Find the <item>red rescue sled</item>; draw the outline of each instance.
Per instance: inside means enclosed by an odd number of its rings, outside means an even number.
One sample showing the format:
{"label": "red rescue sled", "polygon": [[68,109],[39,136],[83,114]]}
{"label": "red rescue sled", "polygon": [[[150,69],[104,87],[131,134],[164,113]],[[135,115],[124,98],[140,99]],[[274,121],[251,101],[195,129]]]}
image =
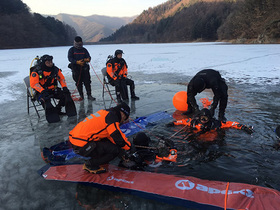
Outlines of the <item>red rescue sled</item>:
{"label": "red rescue sled", "polygon": [[108,172],[101,174],[90,174],[82,169],[82,163],[75,165],[70,165],[52,166],[48,165],[39,170],[40,174],[47,180],[56,180],[73,182],[86,183],[93,185],[100,188],[128,192],[145,198],[158,199],[173,204],[184,206],[189,208],[208,209],[222,209],[257,210],[265,209],[274,210],[279,209],[280,203],[280,193],[279,191],[263,187],[239,183],[230,183],[215,181],[204,180],[192,177],[154,173],[148,172],[127,170],[113,165],[109,165],[105,166]]}

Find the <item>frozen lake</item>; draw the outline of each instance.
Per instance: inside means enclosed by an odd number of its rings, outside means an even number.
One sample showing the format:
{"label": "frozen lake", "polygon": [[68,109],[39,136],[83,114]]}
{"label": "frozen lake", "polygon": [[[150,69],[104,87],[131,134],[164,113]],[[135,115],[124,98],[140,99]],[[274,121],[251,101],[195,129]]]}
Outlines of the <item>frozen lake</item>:
{"label": "frozen lake", "polygon": [[[92,57],[92,65],[95,71],[91,70],[93,95],[98,100],[92,103],[84,102],[76,102],[78,114],[77,118],[68,119],[64,116],[61,122],[49,125],[44,118],[38,119],[34,111],[28,117],[26,109],[26,92],[23,82],[23,78],[28,75],[31,62],[36,55],[50,54],[54,56],[54,63],[63,70],[69,89],[74,90],[74,85],[68,65],[67,54],[69,47],[38,48],[28,49],[0,50],[0,89],[0,117],[1,121],[0,134],[0,158],[1,181],[0,188],[0,209],[83,209],[82,205],[88,205],[98,209],[114,208],[119,209],[168,209],[175,208],[164,204],[124,194],[109,192],[78,184],[50,181],[46,181],[37,174],[37,170],[45,165],[40,153],[43,147],[48,147],[67,139],[68,133],[79,121],[84,119],[88,114],[104,108],[102,97],[102,87],[95,73],[101,78],[100,70],[105,66],[106,59],[109,54],[113,54],[116,49],[123,49],[129,72],[136,84],[136,93],[141,100],[129,104],[132,108],[132,118],[143,116],[153,112],[165,110],[172,114],[175,110],[172,104],[172,98],[177,91],[186,90],[185,84],[200,70],[207,68],[212,68],[220,71],[221,75],[225,78],[229,87],[229,99],[226,115],[227,119],[254,126],[255,133],[251,136],[241,131],[233,130],[226,131],[221,143],[212,145],[204,145],[197,150],[189,145],[177,145],[181,155],[178,160],[183,167],[172,166],[158,169],[162,173],[178,174],[213,180],[239,182],[274,188],[280,191],[280,173],[279,152],[276,146],[277,141],[274,130],[280,123],[279,117],[280,113],[279,75],[280,71],[280,45],[234,45],[223,43],[179,43],[175,44],[138,44],[116,45],[96,45],[86,46]],[[177,128],[166,128],[162,124],[152,128],[152,132],[164,134],[170,136]],[[207,91],[198,95],[197,98],[212,97],[211,92]]]}

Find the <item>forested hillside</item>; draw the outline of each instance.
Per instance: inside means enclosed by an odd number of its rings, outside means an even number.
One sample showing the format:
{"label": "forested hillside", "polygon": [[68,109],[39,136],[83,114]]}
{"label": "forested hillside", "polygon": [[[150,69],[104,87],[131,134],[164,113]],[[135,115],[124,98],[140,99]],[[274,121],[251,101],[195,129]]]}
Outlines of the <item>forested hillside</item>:
{"label": "forested hillside", "polygon": [[59,46],[72,44],[75,36],[76,32],[73,28],[51,17],[46,18],[39,14],[35,13],[31,14],[27,5],[20,0],[0,0],[0,24],[1,28],[0,33],[0,49],[11,48],[40,47],[51,46]]}
{"label": "forested hillside", "polygon": [[160,42],[173,42],[196,41],[232,40],[240,42],[269,43],[274,43],[279,41],[280,37],[280,0],[170,0],[165,3],[153,8],[146,10],[131,23],[119,29],[115,33],[101,41],[106,42],[127,43]]}

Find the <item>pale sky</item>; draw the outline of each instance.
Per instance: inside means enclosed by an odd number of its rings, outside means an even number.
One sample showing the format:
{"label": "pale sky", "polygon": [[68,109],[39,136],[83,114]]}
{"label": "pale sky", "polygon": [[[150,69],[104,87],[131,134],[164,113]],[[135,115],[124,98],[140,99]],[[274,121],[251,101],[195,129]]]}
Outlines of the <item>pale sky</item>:
{"label": "pale sky", "polygon": [[120,17],[128,17],[141,14],[143,10],[147,10],[150,7],[154,7],[169,0],[22,0],[22,2],[28,5],[32,12],[49,15],[56,15],[60,13],[64,13],[76,15],[86,16],[95,15],[93,14],[100,15]]}

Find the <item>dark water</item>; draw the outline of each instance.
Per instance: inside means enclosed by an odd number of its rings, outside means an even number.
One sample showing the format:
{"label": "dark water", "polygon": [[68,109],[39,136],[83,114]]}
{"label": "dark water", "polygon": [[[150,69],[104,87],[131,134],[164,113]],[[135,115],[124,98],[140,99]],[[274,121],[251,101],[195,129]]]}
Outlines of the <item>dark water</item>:
{"label": "dark water", "polygon": [[[97,79],[93,77],[93,96],[97,97],[97,101],[89,103],[85,101],[76,103],[79,116],[72,118],[63,117],[61,122],[48,125],[43,116],[39,121],[33,109],[29,117],[27,114],[25,89],[23,84],[15,87],[18,91],[22,91],[22,96],[9,103],[1,104],[0,117],[1,121],[0,134],[0,172],[0,209],[126,209],[173,209],[175,206],[126,194],[101,190],[92,187],[79,184],[45,180],[37,174],[37,170],[46,165],[41,156],[41,148],[48,147],[67,139],[68,133],[77,123],[85,118],[88,114],[104,108],[104,104],[101,98],[101,86]],[[204,179],[245,183],[272,188],[280,190],[280,174],[279,153],[276,136],[274,132],[276,126],[280,124],[280,106],[279,87],[274,85],[237,83],[233,81],[228,83],[229,87],[229,100],[226,115],[227,119],[254,126],[255,131],[251,136],[240,130],[228,129],[222,135],[218,137],[218,141],[210,144],[194,142],[179,142],[187,134],[182,132],[174,137],[175,143],[179,151],[178,164],[163,164],[158,168],[147,168],[148,171],[154,171],[164,173],[191,176]],[[165,110],[172,114],[175,110],[172,104],[172,98],[175,93],[182,90],[186,90],[186,86],[180,84],[187,82],[190,78],[172,74],[141,75],[143,74],[131,75],[136,78],[136,92],[141,100],[129,104],[132,109],[131,119],[159,111]],[[165,128],[165,121],[149,129],[150,134],[170,136],[182,128],[180,127]],[[212,97],[211,92],[203,92],[197,98]],[[71,78],[66,78],[71,90],[73,86]],[[110,106],[110,100],[105,100],[106,107]],[[153,144],[157,144],[157,139],[153,138]],[[117,164],[118,160],[112,162]]]}

